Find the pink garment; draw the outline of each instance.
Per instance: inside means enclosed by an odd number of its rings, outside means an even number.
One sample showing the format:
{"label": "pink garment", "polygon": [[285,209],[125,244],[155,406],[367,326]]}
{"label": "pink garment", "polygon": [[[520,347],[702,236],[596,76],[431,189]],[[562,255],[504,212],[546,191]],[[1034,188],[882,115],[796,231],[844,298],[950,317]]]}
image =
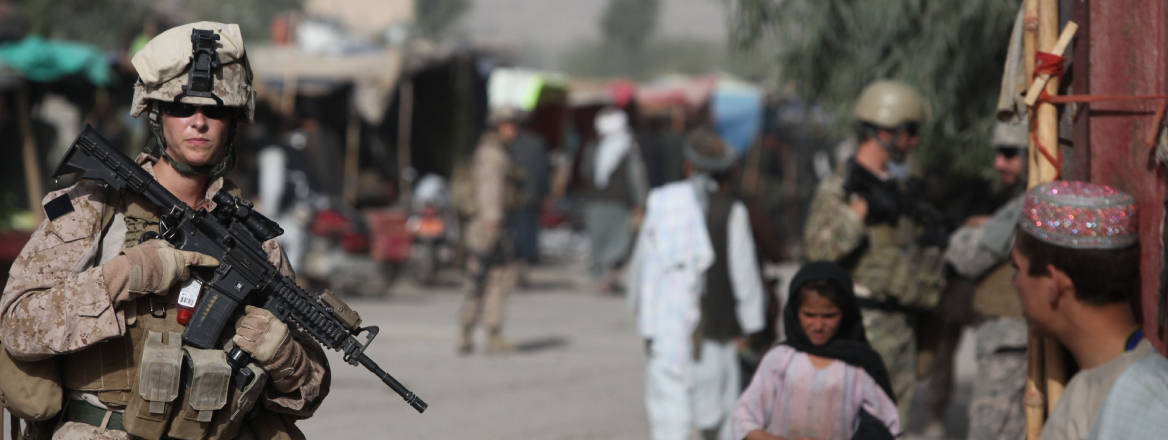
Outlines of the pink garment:
{"label": "pink garment", "polygon": [[785,438],[850,439],[859,425],[859,413],[862,408],[886,425],[894,436],[901,435],[897,407],[872,378],[862,369],[837,360],[822,369],[817,369],[806,354],[783,344],[770,350],[763,359],[750,384],[739,399],[733,415],[734,439],[741,439],[754,430],[762,430]]}

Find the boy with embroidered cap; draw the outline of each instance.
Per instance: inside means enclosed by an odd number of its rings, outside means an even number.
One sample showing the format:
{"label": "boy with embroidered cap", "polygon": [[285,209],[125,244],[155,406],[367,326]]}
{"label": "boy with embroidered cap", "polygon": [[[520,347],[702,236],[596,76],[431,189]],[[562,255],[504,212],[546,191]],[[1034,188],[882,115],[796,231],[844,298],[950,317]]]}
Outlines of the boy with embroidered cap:
{"label": "boy with embroidered cap", "polygon": [[1104,401],[1117,378],[1134,363],[1155,352],[1144,337],[1135,313],[1138,309],[1140,247],[1138,241],[1138,217],[1134,197],[1107,186],[1086,182],[1056,181],[1036,186],[1026,193],[1011,255],[1011,262],[1017,270],[1012,282],[1019,294],[1024,316],[1031,328],[1056,339],[1070,351],[1081,370],[1070,381],[1043,429],[1042,440],[1087,438]]}
{"label": "boy with embroidered cap", "polygon": [[[47,219],[42,222],[12,267],[0,304],[0,336],[10,357],[25,362],[49,359],[58,363],[65,402],[53,434],[54,439],[205,438],[303,438],[293,421],[312,415],[328,392],[330,372],[326,358],[317,343],[298,329],[291,329],[264,309],[248,307],[219,342],[223,346],[232,343],[252,354],[255,379],[241,390],[231,385],[223,371],[231,372],[223,350],[182,346],[181,335],[185,327],[177,314],[179,292],[193,267],[216,267],[220,263],[210,256],[178,250],[163,240],[149,238],[159,232],[160,209],[132,192],[119,193],[88,179],[45,197]],[[238,25],[199,21],[167,30],[148,42],[131,60],[137,72],[131,115],[147,118],[154,138],[136,162],[170,192],[193,208],[213,208],[212,196],[222,189],[237,195],[237,189],[222,177],[235,161],[233,140],[241,125],[252,120],[255,93],[251,85],[252,75]],[[293,273],[276,241],[270,240],[262,244],[269,260],[287,277]]]}

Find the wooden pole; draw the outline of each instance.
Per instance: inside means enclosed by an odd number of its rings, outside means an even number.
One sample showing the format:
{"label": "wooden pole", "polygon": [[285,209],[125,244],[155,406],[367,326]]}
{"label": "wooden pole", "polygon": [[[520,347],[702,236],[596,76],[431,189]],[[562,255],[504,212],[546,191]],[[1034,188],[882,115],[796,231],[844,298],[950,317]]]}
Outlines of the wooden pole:
{"label": "wooden pole", "polygon": [[414,95],[412,77],[407,77],[400,86],[399,112],[397,142],[398,173],[399,179],[399,193],[403,196],[402,200],[407,209],[412,198],[412,183],[409,179],[412,157],[412,124],[413,102]]}
{"label": "wooden pole", "polygon": [[[1055,179],[1059,172],[1057,168],[1059,155],[1057,110],[1052,103],[1040,103],[1037,107],[1037,138],[1056,162],[1054,163],[1044,157],[1040,160],[1037,174],[1044,183]],[[1065,387],[1067,376],[1066,360],[1063,347],[1052,339],[1048,339],[1044,345],[1044,368],[1046,401],[1048,414],[1052,413]],[[1037,46],[1047,51],[1056,50],[1059,30],[1059,21],[1058,0],[1042,0],[1039,4],[1039,21]],[[1046,84],[1046,92],[1052,96],[1058,93],[1060,78],[1052,76]],[[1029,173],[1035,173],[1033,167]]]}
{"label": "wooden pole", "polygon": [[[1031,330],[1028,339],[1028,348],[1027,357],[1028,361],[1027,376],[1023,397],[1026,425],[1026,440],[1039,440],[1045,418],[1044,373],[1044,337]],[[1033,77],[1035,66],[1035,59],[1037,40],[1038,14],[1038,0],[1025,0],[1023,16],[1023,37],[1024,61],[1027,78]],[[1030,137],[1027,161],[1029,170],[1037,170],[1036,158],[1039,156],[1032,136]],[[1028,177],[1028,187],[1032,187],[1040,183],[1038,172],[1029,172]]]}
{"label": "wooden pole", "polygon": [[[290,62],[284,66],[283,88],[281,90],[279,107],[286,117],[295,117],[296,98],[298,91],[298,73],[295,67],[296,63]],[[262,83],[261,80],[256,82]]]}
{"label": "wooden pole", "polygon": [[[1046,414],[1052,413],[1064,389],[1067,377],[1066,361],[1063,348],[1057,341],[1031,333],[1028,354],[1028,374],[1024,400],[1026,412],[1027,439],[1038,439]],[[1040,103],[1030,110],[1035,119],[1029,152],[1029,187],[1054,180],[1058,174],[1059,151],[1057,110],[1051,103]],[[1059,50],[1059,21],[1057,0],[1025,0],[1024,41],[1028,76],[1034,76],[1035,59],[1038,48],[1051,52]],[[1052,96],[1058,93],[1059,77],[1051,77],[1045,84],[1045,91]],[[1050,160],[1039,149],[1040,144],[1050,156]],[[1063,50],[1069,42],[1069,35],[1062,44]]]}
{"label": "wooden pole", "polygon": [[343,198],[347,204],[351,207],[355,206],[358,198],[359,174],[359,168],[360,122],[354,106],[350,102],[350,109],[348,117],[346,133],[346,149],[344,162],[343,193]]}
{"label": "wooden pole", "polygon": [[18,118],[22,135],[22,149],[23,169],[25,170],[26,188],[30,210],[38,224],[43,219],[43,211],[40,205],[41,200],[44,195],[41,172],[41,167],[38,159],[35,139],[29,115],[31,108],[29,103],[27,85],[23,83],[17,90],[18,105],[15,111]]}

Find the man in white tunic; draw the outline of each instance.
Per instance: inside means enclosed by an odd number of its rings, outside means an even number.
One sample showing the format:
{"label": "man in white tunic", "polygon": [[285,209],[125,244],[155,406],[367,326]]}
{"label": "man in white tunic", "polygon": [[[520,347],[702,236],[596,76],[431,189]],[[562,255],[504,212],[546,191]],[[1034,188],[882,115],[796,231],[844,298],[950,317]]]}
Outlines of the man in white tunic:
{"label": "man in white tunic", "polygon": [[755,253],[755,248],[745,206],[729,194],[729,182],[737,154],[712,132],[699,130],[686,141],[687,180],[658,188],[649,193],[645,223],[638,239],[629,271],[629,301],[638,313],[638,331],[647,340],[648,356],[646,397],[653,439],[689,440],[695,428],[707,439],[731,439],[729,416],[742,389],[736,349],[743,335],[763,329],[765,301]]}

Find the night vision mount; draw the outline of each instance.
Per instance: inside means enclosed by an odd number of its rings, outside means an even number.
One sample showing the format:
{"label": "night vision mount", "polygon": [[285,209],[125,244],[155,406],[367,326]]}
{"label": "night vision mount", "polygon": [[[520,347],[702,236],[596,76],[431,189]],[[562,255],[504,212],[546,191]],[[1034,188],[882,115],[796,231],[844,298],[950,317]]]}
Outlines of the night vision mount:
{"label": "night vision mount", "polygon": [[213,72],[221,66],[217,53],[217,41],[221,38],[213,30],[193,29],[191,34],[192,50],[188,83],[182,87],[183,92],[174,98],[174,102],[180,102],[183,97],[188,96],[209,98],[214,100],[219,105],[223,105],[223,101],[212,93],[213,87]]}

